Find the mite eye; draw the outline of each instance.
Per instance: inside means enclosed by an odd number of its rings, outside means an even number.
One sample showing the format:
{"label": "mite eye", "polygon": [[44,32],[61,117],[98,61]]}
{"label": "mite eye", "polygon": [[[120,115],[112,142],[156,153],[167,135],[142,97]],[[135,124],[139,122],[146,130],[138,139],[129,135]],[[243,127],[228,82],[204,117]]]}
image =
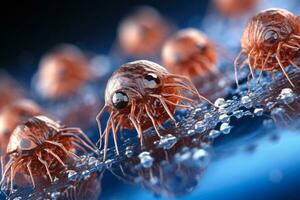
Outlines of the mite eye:
{"label": "mite eye", "polygon": [[278,41],[279,37],[278,33],[274,31],[270,30],[271,31],[267,31],[264,37],[264,39],[267,43],[272,44],[276,43]]}
{"label": "mite eye", "polygon": [[196,46],[199,50],[204,51],[205,51],[207,47],[208,46],[202,43],[198,43],[200,44],[196,44]]}
{"label": "mite eye", "polygon": [[26,138],[22,138],[20,142],[20,148],[23,150],[30,150],[36,147],[37,147],[37,145],[31,141],[32,140]]}
{"label": "mite eye", "polygon": [[118,109],[122,109],[126,107],[128,104],[129,100],[128,96],[125,93],[121,92],[117,92],[113,94],[112,100],[113,106]]}
{"label": "mite eye", "polygon": [[144,78],[144,81],[148,88],[155,88],[160,82],[160,80],[157,75],[153,73],[151,73],[147,74]]}

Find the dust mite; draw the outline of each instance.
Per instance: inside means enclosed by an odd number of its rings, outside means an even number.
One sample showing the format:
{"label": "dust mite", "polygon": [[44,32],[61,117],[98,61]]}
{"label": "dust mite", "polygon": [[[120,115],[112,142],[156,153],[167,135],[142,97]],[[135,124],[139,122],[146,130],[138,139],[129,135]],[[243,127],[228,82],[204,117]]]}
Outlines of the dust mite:
{"label": "dust mite", "polygon": [[192,28],[188,28],[180,31],[171,36],[164,45],[162,51],[162,58],[164,65],[170,72],[187,76],[193,78],[205,75],[209,72],[215,72],[216,56],[216,51],[213,44],[208,39],[202,32],[196,29]]}
{"label": "dust mite", "polygon": [[223,15],[229,17],[237,17],[241,16],[246,13],[252,9],[257,5],[260,0],[238,0],[240,1],[232,0],[214,0],[214,4],[215,4],[219,12]]}
{"label": "dust mite", "polygon": [[142,6],[137,9],[134,13],[122,20],[119,26],[118,33],[118,37],[119,43],[123,51],[127,54],[135,56],[154,55],[158,51],[167,35],[169,32],[169,25],[165,20],[154,8],[146,6]]}
{"label": "dust mite", "polygon": [[[175,111],[176,107],[189,108],[197,102],[195,100],[184,95],[186,92],[190,93],[210,103],[211,102],[199,94],[192,82],[186,77],[169,73],[166,69],[156,63],[144,60],[139,60],[122,65],[118,70],[114,72],[107,84],[105,94],[105,105],[96,117],[98,123],[100,134],[100,149],[102,144],[102,140],[104,137],[104,161],[106,158],[106,154],[110,130],[112,130],[113,137],[117,154],[119,154],[117,140],[117,132],[120,127],[130,129],[135,128],[140,139],[141,146],[143,146],[143,138],[142,131],[152,126],[153,126],[158,136],[161,136],[158,127],[162,125],[163,122],[170,118],[176,125],[176,121],[173,115]],[[103,111],[108,110],[110,114],[105,130],[102,135],[101,121],[100,118]]]}
{"label": "dust mite", "polygon": [[[238,68],[248,64],[253,79],[255,78],[253,70],[255,69],[263,71],[282,71],[292,86],[294,85],[284,68],[291,65],[299,69],[299,64],[297,61],[300,55],[300,22],[297,16],[286,10],[282,9],[269,9],[260,12],[250,19],[244,31],[241,41],[242,50],[236,59],[234,64],[235,68],[235,79],[238,86]],[[244,60],[240,59],[244,56]]]}
{"label": "dust mite", "polygon": [[92,74],[88,67],[88,63],[87,59],[79,49],[74,46],[70,45],[64,45],[58,47],[54,50],[49,53],[42,58],[37,75],[37,82],[36,82],[38,90],[45,98],[53,99],[57,99],[67,97],[72,95],[78,91],[80,87],[84,85],[86,82],[92,78]]}
{"label": "dust mite", "polygon": [[42,113],[41,109],[37,104],[30,100],[26,99],[22,99],[14,102],[4,107],[0,112],[0,148],[1,154],[6,152],[7,145],[9,141],[9,139],[12,133],[17,126],[17,125],[31,117],[36,116],[34,115],[39,115]]}
{"label": "dust mite", "polygon": [[88,149],[95,152],[96,148],[82,130],[78,128],[68,128],[44,116],[36,116],[19,125],[14,131],[10,139],[7,149],[7,155],[9,158],[4,167],[2,174],[1,184],[8,185],[10,184],[10,189],[13,190],[13,183],[16,173],[20,173],[26,175],[27,179],[32,181],[33,187],[35,187],[35,178],[44,178],[47,180],[53,181],[53,177],[59,166],[66,167],[66,162],[68,158],[79,159],[79,157],[74,153],[75,149],[87,154]]}

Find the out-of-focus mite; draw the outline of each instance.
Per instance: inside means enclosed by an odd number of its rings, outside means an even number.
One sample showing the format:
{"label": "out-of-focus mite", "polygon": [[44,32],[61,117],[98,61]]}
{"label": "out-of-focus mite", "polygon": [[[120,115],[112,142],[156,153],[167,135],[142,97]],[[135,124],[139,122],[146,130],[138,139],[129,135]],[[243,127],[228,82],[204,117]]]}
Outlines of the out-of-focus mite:
{"label": "out-of-focus mite", "polygon": [[0,115],[0,148],[1,154],[5,153],[9,139],[13,131],[17,126],[17,125],[26,120],[36,115],[40,115],[42,113],[41,109],[37,104],[30,100],[26,99],[22,99],[14,102],[8,105],[1,110]]}
{"label": "out-of-focus mite", "polygon": [[167,21],[157,12],[154,8],[146,6],[140,7],[134,12],[123,20],[121,22],[119,26],[118,33],[118,40],[122,50],[127,54],[133,56],[143,56],[154,55],[160,49],[163,42],[167,36],[170,28]]}
{"label": "out-of-focus mite", "polygon": [[63,98],[68,97],[78,92],[81,87],[86,84],[87,81],[92,79],[93,75],[88,67],[88,60],[79,49],[74,46],[70,45],[63,45],[54,50],[47,54],[42,58],[36,78],[36,87],[39,93],[44,97],[50,99],[59,99]]}
{"label": "out-of-focus mite", "polygon": [[180,31],[167,40],[163,47],[162,52],[162,58],[164,65],[170,72],[187,76],[193,78],[205,75],[209,72],[215,72],[216,68],[215,66],[217,57],[215,48],[212,42],[200,31],[196,29],[192,28],[188,28]]}
{"label": "out-of-focus mite", "polygon": [[[234,64],[235,68],[235,79],[238,86],[238,67],[242,67],[248,64],[252,77],[255,78],[253,70],[255,69],[263,71],[282,71],[292,86],[294,86],[284,68],[291,65],[299,69],[299,61],[297,61],[300,55],[300,23],[299,18],[289,11],[282,9],[269,9],[260,12],[250,19],[244,31],[241,41],[242,50],[236,59]],[[245,57],[243,61],[241,61],[241,57]]]}
{"label": "out-of-focus mite", "polygon": [[229,17],[238,17],[248,12],[253,9],[257,5],[260,0],[219,0],[214,0],[214,3],[219,12],[223,15]]}
{"label": "out-of-focus mite", "polygon": [[74,153],[75,149],[85,153],[89,150],[96,151],[96,147],[80,128],[69,128],[62,125],[45,116],[36,116],[29,119],[25,122],[17,126],[10,138],[7,148],[7,155],[9,158],[3,169],[2,174],[1,184],[8,185],[10,184],[10,190],[13,190],[13,183],[15,175],[18,173],[25,175],[29,181],[30,179],[34,187],[36,187],[35,182],[35,178],[38,179],[43,178],[48,181],[53,182],[55,174],[60,166],[66,167],[66,162],[68,158],[79,159],[79,157]]}
{"label": "out-of-focus mite", "polygon": [[[188,92],[212,104],[209,100],[199,94],[192,82],[186,77],[169,73],[166,69],[156,63],[145,60],[139,60],[122,65],[117,71],[115,71],[107,83],[105,94],[105,105],[96,117],[98,123],[100,134],[100,149],[103,137],[104,137],[104,161],[106,158],[106,154],[110,130],[112,129],[113,137],[117,154],[119,153],[117,141],[117,132],[120,127],[129,129],[134,128],[137,130],[141,145],[143,147],[143,130],[153,126],[158,136],[161,136],[158,127],[169,118],[176,124],[176,121],[173,115],[177,107],[189,108],[197,102],[195,100],[184,95]],[[100,118],[103,111],[107,110],[110,112],[110,116],[107,122],[105,130],[102,135],[101,121]],[[189,103],[189,105],[183,103]]]}
{"label": "out-of-focus mite", "polygon": [[18,99],[26,97],[25,92],[21,86],[9,75],[5,72],[0,71],[0,92],[1,96],[0,101],[0,110],[4,107],[12,102],[17,100]]}

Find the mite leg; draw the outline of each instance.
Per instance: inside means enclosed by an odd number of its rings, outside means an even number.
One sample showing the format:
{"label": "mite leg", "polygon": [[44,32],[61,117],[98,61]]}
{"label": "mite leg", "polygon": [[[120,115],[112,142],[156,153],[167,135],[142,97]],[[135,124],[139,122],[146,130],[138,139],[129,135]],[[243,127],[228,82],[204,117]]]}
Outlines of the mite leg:
{"label": "mite leg", "polygon": [[[49,149],[42,149],[45,151],[50,154],[58,161],[62,164],[62,166],[66,167],[65,163],[61,160],[59,156],[51,150]],[[31,161],[30,162],[31,164]]]}
{"label": "mite leg", "polygon": [[50,170],[49,170],[47,162],[44,160],[42,158],[40,154],[36,154],[38,158],[39,162],[43,164],[47,172],[47,174],[52,184],[53,180],[53,179],[50,173]]}
{"label": "mite leg", "polygon": [[168,107],[164,99],[161,95],[150,94],[150,96],[154,97],[155,98],[159,99],[159,100],[163,106],[165,110],[169,116],[172,120],[175,126],[177,127],[177,123],[176,120]]}
{"label": "mite leg", "polygon": [[294,86],[295,88],[295,86],[290,79],[284,68],[284,67],[281,62],[277,54],[276,56],[275,56],[278,63],[282,71],[287,79],[293,88]]}
{"label": "mite leg", "polygon": [[80,157],[76,155],[76,154],[71,151],[69,151],[60,143],[53,141],[45,140],[45,143],[51,144],[62,149],[66,154],[66,155],[70,155],[74,157],[75,159],[80,160]]}
{"label": "mite leg", "polygon": [[35,183],[32,172],[31,168],[30,164],[31,166],[31,159],[27,164],[26,166],[30,176],[33,187],[34,189],[35,187]]}
{"label": "mite leg", "polygon": [[145,107],[146,113],[150,119],[156,132],[159,137],[162,137],[159,132],[157,128],[157,124],[154,118],[151,114],[149,110],[147,105],[143,106]]}
{"label": "mite leg", "polygon": [[[99,138],[102,138],[102,130],[101,119],[100,119],[102,114],[106,108],[107,107],[105,104],[104,106],[97,115],[96,118],[97,123],[99,131]],[[99,141],[99,148],[101,148],[101,140],[99,140],[96,145],[98,144]]]}

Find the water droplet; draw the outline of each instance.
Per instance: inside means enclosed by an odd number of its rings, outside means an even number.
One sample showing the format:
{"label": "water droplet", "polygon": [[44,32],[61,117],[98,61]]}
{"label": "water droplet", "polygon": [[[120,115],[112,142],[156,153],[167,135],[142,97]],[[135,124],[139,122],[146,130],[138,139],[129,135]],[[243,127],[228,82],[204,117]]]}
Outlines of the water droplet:
{"label": "water droplet", "polygon": [[254,114],[257,116],[262,116],[264,112],[264,109],[262,108],[257,108],[254,110]]}
{"label": "water droplet", "polygon": [[210,131],[208,136],[213,139],[218,137],[221,133],[220,131],[216,130],[212,130]]}
{"label": "water droplet", "polygon": [[180,163],[190,159],[192,155],[190,149],[187,147],[185,147],[181,150],[182,151],[175,154],[175,159],[177,163]]}
{"label": "water droplet", "polygon": [[140,153],[138,157],[139,157],[141,165],[145,168],[150,168],[152,165],[154,160],[152,156],[151,156],[149,152],[143,151],[145,152]]}
{"label": "water droplet", "polygon": [[241,104],[247,108],[248,108],[248,109],[252,107],[252,101],[250,97],[246,95],[247,96],[242,96],[241,99]]}
{"label": "water droplet", "polygon": [[89,157],[88,161],[88,165],[90,165],[90,166],[95,164],[97,161],[98,160],[94,157]]}
{"label": "water droplet", "polygon": [[227,104],[224,98],[220,98],[216,99],[216,101],[214,103],[214,104],[216,107],[220,107],[227,106]]}
{"label": "water droplet", "polygon": [[244,114],[243,110],[237,110],[233,112],[233,116],[234,116],[238,119],[242,118]]}
{"label": "water droplet", "polygon": [[78,175],[76,171],[72,170],[68,170],[67,172],[68,174],[68,179],[72,181],[75,181],[77,179]]}
{"label": "water droplet", "polygon": [[204,149],[198,149],[196,150],[195,150],[192,156],[193,160],[196,161],[197,166],[204,167],[206,167],[208,165],[209,161],[209,157],[207,153]]}
{"label": "water droplet", "polygon": [[223,114],[219,116],[219,120],[222,122],[226,122],[226,123],[230,122],[230,116],[226,114]]}
{"label": "water droplet", "polygon": [[81,174],[82,174],[84,180],[88,179],[90,176],[90,174],[88,170],[84,170]]}
{"label": "water droplet", "polygon": [[51,199],[55,200],[58,199],[61,193],[59,192],[55,192],[51,193],[50,197],[51,195]]}
{"label": "water droplet", "polygon": [[191,136],[195,134],[195,130],[191,129],[190,128],[187,132],[187,136]]}
{"label": "water droplet", "polygon": [[[167,135],[162,137],[161,137],[158,143],[158,147],[161,148],[166,149],[164,150],[169,149],[170,149],[176,144],[177,140],[178,139],[174,136],[170,134]],[[190,135],[189,133],[190,129],[188,132],[188,135]]]}
{"label": "water droplet", "polygon": [[127,146],[126,149],[125,154],[127,158],[128,158],[132,157],[134,153],[133,148],[132,146]]}
{"label": "water droplet", "polygon": [[224,134],[229,134],[232,128],[233,127],[228,124],[230,123],[222,123],[220,127],[220,131]]}
{"label": "water droplet", "polygon": [[198,121],[195,125],[195,130],[198,134],[202,133],[206,130],[206,126],[204,121]]}
{"label": "water droplet", "polygon": [[278,98],[284,102],[286,104],[292,103],[294,101],[295,97],[295,96],[292,89],[288,88],[283,88],[285,89],[282,89],[280,94],[279,94]]}

